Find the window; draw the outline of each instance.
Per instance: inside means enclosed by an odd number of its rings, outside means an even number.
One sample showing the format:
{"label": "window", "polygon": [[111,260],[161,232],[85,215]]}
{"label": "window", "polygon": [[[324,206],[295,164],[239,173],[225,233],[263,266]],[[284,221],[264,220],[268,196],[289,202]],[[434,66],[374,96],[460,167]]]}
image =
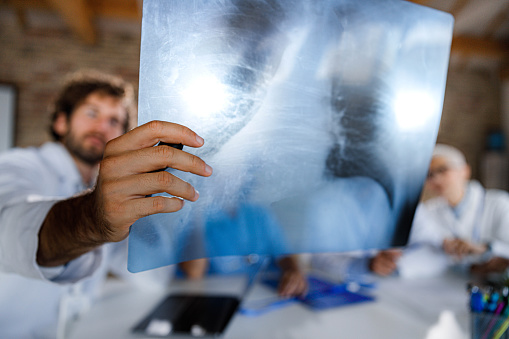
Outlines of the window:
{"label": "window", "polygon": [[0,153],[14,146],[15,119],[16,105],[16,96],[17,92],[15,86],[7,84],[0,84]]}

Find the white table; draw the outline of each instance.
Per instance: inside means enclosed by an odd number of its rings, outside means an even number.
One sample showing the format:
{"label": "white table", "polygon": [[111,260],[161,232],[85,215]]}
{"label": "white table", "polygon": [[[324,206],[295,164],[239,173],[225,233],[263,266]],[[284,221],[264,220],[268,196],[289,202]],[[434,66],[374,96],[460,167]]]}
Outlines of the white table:
{"label": "white table", "polygon": [[[426,338],[427,331],[437,322],[442,311],[449,310],[453,312],[464,334],[469,333],[468,295],[466,289],[468,278],[449,274],[436,278],[407,280],[400,278],[386,278],[379,281],[374,293],[376,301],[352,305],[315,312],[298,303],[293,303],[281,308],[256,317],[248,317],[237,313],[227,328],[224,338],[340,338],[371,339]],[[184,291],[225,293],[240,294],[246,280],[238,278],[224,277],[216,277],[197,282],[176,281],[168,291],[142,291],[119,281],[109,281],[101,299],[93,307],[90,312],[80,319],[72,329],[70,339],[109,338],[142,338],[130,333],[130,329],[139,321],[169,292]],[[274,291],[262,285],[255,285],[248,295],[248,300],[265,298],[275,295]]]}

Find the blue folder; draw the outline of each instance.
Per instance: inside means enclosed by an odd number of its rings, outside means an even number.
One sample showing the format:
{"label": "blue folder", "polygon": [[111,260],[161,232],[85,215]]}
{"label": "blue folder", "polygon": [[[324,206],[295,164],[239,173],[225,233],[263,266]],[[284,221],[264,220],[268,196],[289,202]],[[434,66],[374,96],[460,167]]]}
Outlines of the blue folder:
{"label": "blue folder", "polygon": [[[241,307],[240,312],[245,315],[252,316],[260,315],[296,302],[300,302],[309,308],[314,311],[323,310],[331,308],[345,306],[363,302],[375,301],[377,299],[370,293],[376,286],[373,284],[368,284],[353,282],[346,282],[336,283],[314,276],[308,276],[308,292],[305,296],[290,298],[270,298],[251,301],[246,303]],[[276,289],[280,279],[268,278],[263,280],[264,284]]]}

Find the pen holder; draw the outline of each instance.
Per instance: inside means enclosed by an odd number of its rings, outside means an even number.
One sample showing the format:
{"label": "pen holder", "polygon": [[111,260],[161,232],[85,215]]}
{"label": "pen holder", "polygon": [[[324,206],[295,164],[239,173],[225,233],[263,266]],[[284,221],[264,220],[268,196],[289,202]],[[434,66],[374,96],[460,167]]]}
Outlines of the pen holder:
{"label": "pen holder", "polygon": [[484,312],[480,313],[471,312],[471,339],[509,339],[509,317]]}

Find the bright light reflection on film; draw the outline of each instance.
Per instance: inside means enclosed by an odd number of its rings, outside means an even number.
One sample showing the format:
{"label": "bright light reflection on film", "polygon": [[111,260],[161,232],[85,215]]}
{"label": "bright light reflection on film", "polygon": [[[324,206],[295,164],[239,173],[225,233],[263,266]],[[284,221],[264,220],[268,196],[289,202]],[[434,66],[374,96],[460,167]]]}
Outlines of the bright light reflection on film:
{"label": "bright light reflection on film", "polygon": [[187,104],[190,111],[195,114],[202,116],[213,114],[220,111],[224,108],[228,98],[227,89],[217,78],[211,75],[206,75],[206,76],[195,78],[184,91],[180,94]]}
{"label": "bright light reflection on film", "polygon": [[428,92],[418,91],[401,91],[396,96],[394,103],[394,110],[398,126],[403,130],[409,130],[421,128],[427,123],[428,119],[432,118],[436,114],[437,104],[433,97]]}

